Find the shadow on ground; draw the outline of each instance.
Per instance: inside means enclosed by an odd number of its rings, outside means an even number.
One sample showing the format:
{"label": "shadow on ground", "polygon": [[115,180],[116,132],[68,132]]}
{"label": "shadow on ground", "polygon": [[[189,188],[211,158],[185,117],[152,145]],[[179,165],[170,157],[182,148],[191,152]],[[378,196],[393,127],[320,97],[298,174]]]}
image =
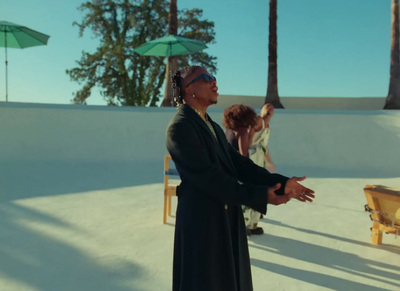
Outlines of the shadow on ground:
{"label": "shadow on ground", "polygon": [[0,166],[0,173],[2,173],[0,180],[1,189],[0,202],[36,197],[75,193],[98,190],[103,190],[134,186],[158,183],[163,183],[163,160],[158,161],[125,163],[121,162],[83,162],[61,161],[50,161],[20,162],[16,161],[10,162],[2,162]]}
{"label": "shadow on ground", "polygon": [[140,267],[131,262],[125,261],[121,258],[101,258],[91,257],[88,252],[79,246],[69,243],[64,239],[57,237],[57,234],[47,232],[42,228],[49,225],[78,236],[85,236],[89,239],[90,235],[58,219],[23,206],[7,202],[0,206],[0,218],[1,222],[0,231],[0,276],[7,279],[0,290],[18,290],[67,291],[71,290],[71,286],[76,286],[76,290],[85,290],[124,291],[133,290],[125,285],[128,280],[132,282],[144,272]]}
{"label": "shadow on ground", "polygon": [[[385,290],[362,283],[363,280],[368,279],[400,288],[400,279],[398,275],[400,271],[400,267],[382,262],[362,258],[354,254],[319,245],[274,235],[267,234],[256,238],[251,238],[253,244],[249,247],[277,254],[281,256],[317,265],[337,271],[341,271],[355,276],[359,278],[358,282],[335,276],[297,268],[253,258],[251,259],[252,265],[266,270],[271,272],[319,286],[330,288],[334,287],[337,290]],[[328,237],[334,240],[342,240],[346,242],[360,245],[364,247],[376,248],[369,244],[350,239],[340,237],[306,229],[291,227],[296,230]],[[281,226],[290,227],[272,220],[267,220],[267,223],[276,224]],[[387,247],[387,250],[391,250],[395,253],[399,254],[399,249]]]}

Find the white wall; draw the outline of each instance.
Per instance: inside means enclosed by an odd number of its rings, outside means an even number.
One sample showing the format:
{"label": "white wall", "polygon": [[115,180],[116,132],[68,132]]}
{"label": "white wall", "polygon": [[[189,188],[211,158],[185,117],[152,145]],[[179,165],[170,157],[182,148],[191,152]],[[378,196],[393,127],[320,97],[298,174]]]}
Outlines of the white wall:
{"label": "white wall", "polygon": [[[59,191],[80,191],[152,183],[162,183],[163,155],[167,153],[165,146],[165,130],[169,121],[176,112],[176,108],[131,108],[92,106],[9,103],[1,102],[0,107],[0,190],[9,195],[22,198],[32,182],[42,187],[37,189],[38,195],[54,194],[60,184]],[[288,175],[305,175],[317,177],[400,177],[400,111],[298,110],[277,110],[271,123],[272,133],[270,141],[271,154],[279,171]],[[221,124],[223,108],[210,108],[209,113],[214,120]]]}
{"label": "white wall", "polygon": [[[383,97],[360,97],[356,98],[348,97],[328,97],[330,98],[322,97],[280,97],[280,100],[285,109],[328,110],[379,110],[383,109],[386,99]],[[241,103],[256,108],[263,107],[265,97],[259,96],[250,96],[228,95],[219,95],[217,107],[226,108],[233,104],[239,104]]]}
{"label": "white wall", "polygon": [[61,105],[50,105],[7,103],[2,103],[0,114],[2,137],[2,141],[0,145],[0,158],[16,160],[61,160],[84,161],[129,161],[155,159],[154,153],[162,152],[164,145],[160,143],[162,133],[162,129],[169,120],[175,109],[163,110],[162,114],[157,114],[158,108],[123,108],[99,106]]}
{"label": "white wall", "polygon": [[281,110],[273,118],[271,124],[271,131],[270,148],[272,157],[283,170],[293,171],[316,177],[330,176],[335,177],[400,177],[400,111],[343,111]]}

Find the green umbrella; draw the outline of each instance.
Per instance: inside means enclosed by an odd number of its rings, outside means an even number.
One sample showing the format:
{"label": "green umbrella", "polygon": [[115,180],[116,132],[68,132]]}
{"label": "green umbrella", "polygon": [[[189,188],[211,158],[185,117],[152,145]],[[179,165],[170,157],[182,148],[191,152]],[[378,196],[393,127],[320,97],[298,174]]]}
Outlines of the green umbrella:
{"label": "green umbrella", "polygon": [[29,47],[42,45],[46,45],[48,40],[50,36],[44,34],[23,26],[9,22],[5,21],[0,21],[0,47],[5,47],[5,55],[6,77],[6,101],[8,101],[8,72],[7,65],[8,67],[7,54],[7,48],[25,48]]}
{"label": "green umbrella", "polygon": [[185,55],[195,53],[207,47],[205,42],[188,38],[171,35],[156,39],[141,45],[133,50],[138,54],[146,56],[163,56],[165,57],[179,55]]}

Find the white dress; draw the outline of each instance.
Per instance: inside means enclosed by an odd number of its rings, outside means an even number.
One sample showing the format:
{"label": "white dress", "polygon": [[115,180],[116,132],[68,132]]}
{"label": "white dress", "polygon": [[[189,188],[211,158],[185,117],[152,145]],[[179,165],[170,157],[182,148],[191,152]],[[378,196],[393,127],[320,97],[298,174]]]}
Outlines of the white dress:
{"label": "white dress", "polygon": [[[262,125],[262,129],[254,134],[252,146],[249,147],[249,158],[256,164],[261,167],[266,168],[267,166],[267,162],[266,155],[268,151],[268,147],[267,147],[270,134],[270,127],[265,128],[263,121]],[[250,229],[254,229],[257,225],[259,221],[260,217],[260,213],[246,206],[242,206],[243,213],[245,221],[246,227]]]}
{"label": "white dress", "polygon": [[252,161],[258,165],[264,168],[268,167],[267,166],[267,162],[266,155],[268,151],[268,144],[270,133],[270,127],[265,128],[264,123],[263,121],[262,126],[262,128],[259,132],[255,132],[253,139],[253,142],[251,147],[249,147],[249,156]]}

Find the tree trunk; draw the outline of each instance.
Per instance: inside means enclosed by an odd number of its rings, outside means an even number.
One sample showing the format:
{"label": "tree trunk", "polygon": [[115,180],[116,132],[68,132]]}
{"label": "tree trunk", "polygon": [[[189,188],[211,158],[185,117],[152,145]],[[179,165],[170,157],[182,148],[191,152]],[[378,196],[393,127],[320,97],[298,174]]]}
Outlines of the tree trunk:
{"label": "tree trunk", "polygon": [[390,75],[389,90],[384,109],[400,109],[400,70],[399,47],[399,32],[400,34],[399,25],[399,0],[392,0],[392,15],[391,38],[391,52],[390,71]]}
{"label": "tree trunk", "polygon": [[268,77],[267,92],[264,103],[270,103],[276,108],[284,108],[280,101],[278,93],[277,74],[277,0],[270,0],[269,23],[269,48],[268,71]]}
{"label": "tree trunk", "polygon": [[[165,85],[164,98],[161,107],[167,107],[176,106],[176,102],[173,99],[172,85],[171,74],[175,73],[177,69],[177,61],[174,56],[167,57],[167,62],[165,76]],[[177,0],[170,0],[169,7],[169,20],[168,35],[177,35],[177,27],[178,23],[177,18]]]}

